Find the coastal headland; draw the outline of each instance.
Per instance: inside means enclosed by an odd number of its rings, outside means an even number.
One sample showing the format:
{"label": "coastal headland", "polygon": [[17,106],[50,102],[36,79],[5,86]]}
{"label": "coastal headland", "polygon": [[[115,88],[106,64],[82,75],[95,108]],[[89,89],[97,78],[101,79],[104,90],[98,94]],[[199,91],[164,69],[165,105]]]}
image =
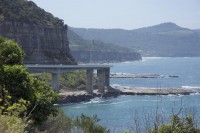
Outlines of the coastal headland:
{"label": "coastal headland", "polygon": [[85,102],[89,101],[93,98],[98,97],[106,98],[111,97],[116,97],[122,95],[160,95],[188,95],[198,93],[200,93],[200,88],[156,88],[142,87],[138,87],[128,88],[116,89],[111,87],[109,88],[105,88],[105,93],[103,94],[99,93],[98,90],[94,90],[93,95],[88,94],[85,90],[77,91],[70,91],[72,90],[67,91],[63,91],[61,90],[59,94],[60,98],[59,104],[65,104],[74,103]]}

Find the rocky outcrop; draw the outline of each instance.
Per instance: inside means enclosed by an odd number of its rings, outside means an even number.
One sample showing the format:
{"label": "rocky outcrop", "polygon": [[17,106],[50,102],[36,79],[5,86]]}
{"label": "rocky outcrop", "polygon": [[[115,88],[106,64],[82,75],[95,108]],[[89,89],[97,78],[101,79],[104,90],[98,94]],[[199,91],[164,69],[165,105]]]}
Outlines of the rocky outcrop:
{"label": "rocky outcrop", "polygon": [[29,24],[20,22],[16,22],[6,21],[1,23],[0,24],[0,35],[13,39],[20,44],[26,55],[25,58],[24,63],[27,64],[76,64],[76,63],[70,52],[69,47],[69,45],[67,37],[67,26],[65,25],[43,25]]}
{"label": "rocky outcrop", "polygon": [[140,54],[136,52],[135,53],[129,52],[125,53],[127,52],[114,52],[98,51],[85,51],[81,50],[83,51],[77,50],[71,50],[72,55],[73,55],[77,62],[89,63],[89,62],[93,63],[106,62],[115,62],[132,61],[140,60],[142,59]]}

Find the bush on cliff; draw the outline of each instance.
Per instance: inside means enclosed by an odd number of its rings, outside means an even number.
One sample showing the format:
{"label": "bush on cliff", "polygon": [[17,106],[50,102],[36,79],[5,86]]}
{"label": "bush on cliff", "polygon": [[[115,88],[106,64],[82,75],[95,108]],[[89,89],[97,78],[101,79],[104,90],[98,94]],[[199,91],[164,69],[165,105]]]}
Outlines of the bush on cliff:
{"label": "bush on cliff", "polygon": [[64,86],[69,89],[73,89],[77,88],[81,85],[86,85],[86,71],[72,71],[74,72],[63,73],[62,76],[61,80],[60,80],[63,86]]}
{"label": "bush on cliff", "polygon": [[1,0],[0,5],[0,23],[5,21],[20,22],[31,24],[44,25],[63,26],[63,20],[60,19],[53,16],[53,15],[38,7],[34,2],[25,0]]}

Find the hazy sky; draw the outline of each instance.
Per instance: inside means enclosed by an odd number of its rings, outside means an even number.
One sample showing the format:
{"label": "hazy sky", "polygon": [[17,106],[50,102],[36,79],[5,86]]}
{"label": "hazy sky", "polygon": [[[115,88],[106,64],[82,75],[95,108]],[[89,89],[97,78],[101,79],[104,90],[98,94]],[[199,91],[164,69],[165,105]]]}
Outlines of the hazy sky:
{"label": "hazy sky", "polygon": [[159,24],[165,22],[173,22],[182,27],[193,29],[200,29],[200,0],[32,0],[39,6],[47,11],[51,13],[55,16],[60,18],[64,20],[65,24],[73,27],[92,28],[113,28],[134,29]]}

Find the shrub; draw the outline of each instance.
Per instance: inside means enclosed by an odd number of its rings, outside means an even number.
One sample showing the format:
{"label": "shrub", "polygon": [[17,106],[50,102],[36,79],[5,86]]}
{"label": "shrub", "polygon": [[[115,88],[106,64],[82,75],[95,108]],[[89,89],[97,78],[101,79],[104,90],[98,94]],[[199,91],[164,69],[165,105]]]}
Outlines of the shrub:
{"label": "shrub", "polygon": [[1,115],[0,116],[0,124],[1,122],[0,127],[0,133],[25,133],[25,129],[26,125],[25,120],[24,120],[21,118],[15,116]]}
{"label": "shrub", "polygon": [[96,115],[92,116],[94,117],[89,117],[82,114],[81,115],[81,116],[76,118],[74,121],[74,125],[84,133],[106,133],[109,131],[107,130],[103,127],[96,124],[99,120],[100,121],[100,119],[98,119]]}
{"label": "shrub", "polygon": [[186,118],[182,118],[182,120],[179,116],[175,115],[173,115],[172,114],[170,123],[161,125],[157,128],[153,128],[149,130],[149,133],[200,133],[200,129],[196,127],[195,126],[193,122],[193,120],[192,116],[186,116]]}

